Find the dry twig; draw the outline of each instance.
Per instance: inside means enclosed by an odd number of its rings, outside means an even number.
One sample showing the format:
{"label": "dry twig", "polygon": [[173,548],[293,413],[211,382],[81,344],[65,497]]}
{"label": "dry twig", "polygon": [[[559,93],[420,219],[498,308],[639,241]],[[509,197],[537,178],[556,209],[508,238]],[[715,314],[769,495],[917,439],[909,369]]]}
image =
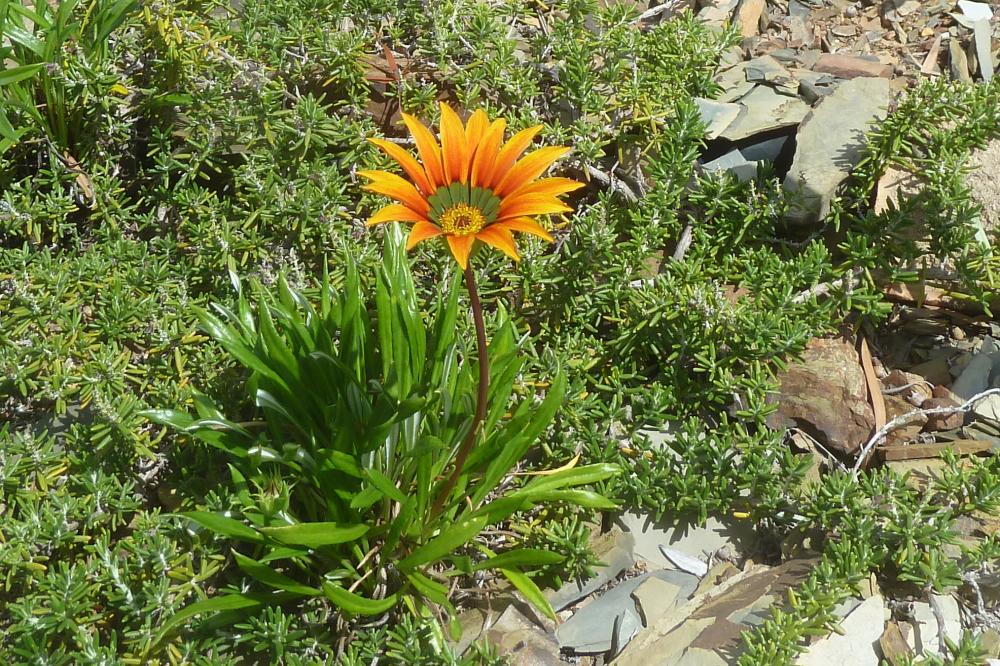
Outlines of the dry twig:
{"label": "dry twig", "polygon": [[856,267],[847,275],[839,279],[830,282],[818,284],[809,289],[799,293],[792,299],[792,303],[797,305],[808,301],[810,298],[825,295],[836,288],[840,288],[853,289],[859,285],[862,269]]}
{"label": "dry twig", "polygon": [[860,469],[876,446],[883,441],[890,432],[913,421],[917,416],[945,415],[968,412],[980,401],[993,395],[1000,395],[1000,387],[984,391],[973,396],[961,405],[954,407],[944,407],[929,409],[917,409],[894,418],[872,435],[862,448],[852,470],[852,476],[856,477]]}

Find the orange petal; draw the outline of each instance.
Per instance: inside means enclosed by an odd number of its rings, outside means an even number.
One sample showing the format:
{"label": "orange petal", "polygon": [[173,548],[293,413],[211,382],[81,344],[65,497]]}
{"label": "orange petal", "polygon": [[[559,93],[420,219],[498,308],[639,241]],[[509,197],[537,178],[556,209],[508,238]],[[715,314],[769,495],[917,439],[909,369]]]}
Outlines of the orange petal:
{"label": "orange petal", "polygon": [[481,184],[486,187],[494,187],[506,174],[520,156],[527,148],[543,126],[539,125],[521,131],[516,134],[501,148],[489,173],[485,174]]}
{"label": "orange petal", "polygon": [[493,224],[487,228],[500,227],[505,228],[510,231],[514,231],[532,234],[549,242],[554,242],[554,238],[536,222],[532,219],[527,217],[520,217],[507,220]]}
{"label": "orange petal", "polygon": [[532,152],[515,164],[494,189],[497,195],[501,197],[519,188],[532,182],[554,163],[558,159],[571,150],[566,147],[545,147]]}
{"label": "orange petal", "polygon": [[370,226],[392,221],[399,222],[427,222],[427,217],[403,205],[397,204],[391,204],[383,208],[370,217],[366,224]]}
{"label": "orange petal", "polygon": [[553,213],[559,213],[573,210],[563,202],[556,198],[549,195],[537,194],[528,194],[505,199],[501,202],[498,213],[497,220],[504,220],[519,217]]}
{"label": "orange petal", "polygon": [[499,225],[492,225],[477,233],[476,237],[480,240],[502,251],[516,262],[520,260],[513,237],[510,231]]}
{"label": "orange petal", "polygon": [[445,177],[447,182],[466,182],[468,171],[468,154],[465,130],[459,117],[447,104],[440,102],[441,113],[440,132]]}
{"label": "orange petal", "polygon": [[490,123],[486,112],[481,109],[477,109],[469,119],[466,125],[466,139],[470,152],[478,145]]}
{"label": "orange petal", "polygon": [[442,230],[432,223],[424,221],[418,221],[411,229],[407,240],[406,249],[409,250],[422,241],[435,237],[443,233]]}
{"label": "orange petal", "polygon": [[474,243],[476,239],[475,235],[457,236],[449,234],[446,238],[453,255],[460,267],[464,270],[468,267],[468,260]]}
{"label": "orange petal", "polygon": [[506,125],[506,120],[498,119],[489,126],[475,150],[470,171],[470,183],[473,187],[483,186],[488,178],[501,146]]}
{"label": "orange petal", "polygon": [[405,180],[398,175],[380,171],[358,171],[357,174],[372,180],[364,189],[384,195],[397,200],[418,213],[428,213],[430,206],[426,200],[411,183]]}
{"label": "orange petal", "polygon": [[433,193],[434,189],[430,184],[425,171],[411,154],[396,144],[382,139],[374,138],[370,138],[369,141],[378,147],[400,164],[404,171],[422,192],[425,196],[429,196]]}
{"label": "orange petal", "polygon": [[429,182],[433,189],[445,182],[442,164],[440,147],[430,130],[414,117],[406,113],[402,113],[403,120],[414,139]]}
{"label": "orange petal", "polygon": [[556,177],[539,180],[528,183],[509,193],[506,198],[514,198],[524,194],[544,194],[554,196],[558,196],[576,190],[585,186],[585,183],[579,182],[568,178]]}

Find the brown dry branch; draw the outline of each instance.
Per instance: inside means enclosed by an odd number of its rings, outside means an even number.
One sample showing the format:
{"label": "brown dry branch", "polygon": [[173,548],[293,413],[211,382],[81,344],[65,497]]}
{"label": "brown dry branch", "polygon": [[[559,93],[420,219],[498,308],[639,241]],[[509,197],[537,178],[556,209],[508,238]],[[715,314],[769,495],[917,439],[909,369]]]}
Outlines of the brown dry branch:
{"label": "brown dry branch", "polygon": [[852,469],[852,476],[856,478],[858,473],[873,450],[890,433],[897,428],[906,425],[919,416],[944,415],[968,412],[980,401],[993,395],[1000,395],[1000,387],[984,391],[973,396],[961,405],[954,407],[943,407],[928,409],[916,409],[893,419],[884,426],[876,431],[868,441],[864,444]]}
{"label": "brown dry branch", "polygon": [[591,165],[586,165],[585,169],[587,174],[599,182],[622,195],[628,202],[633,203],[638,202],[638,197],[630,187],[620,179],[615,177],[613,171],[610,176]]}

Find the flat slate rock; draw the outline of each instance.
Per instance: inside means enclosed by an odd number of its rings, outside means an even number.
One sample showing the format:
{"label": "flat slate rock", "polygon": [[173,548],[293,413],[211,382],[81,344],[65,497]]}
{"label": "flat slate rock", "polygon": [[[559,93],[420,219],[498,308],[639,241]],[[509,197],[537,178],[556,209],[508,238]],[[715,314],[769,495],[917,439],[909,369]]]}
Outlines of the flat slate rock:
{"label": "flat slate rock", "polygon": [[871,124],[886,117],[891,91],[890,82],[882,78],[862,77],[846,81],[822,99],[803,121],[796,135],[797,146],[792,166],[784,181],[784,187],[793,202],[788,218],[797,223],[813,223],[824,218],[829,212],[831,202],[838,188],[861,159],[866,140],[865,134]]}
{"label": "flat slate rock", "polygon": [[[584,606],[565,622],[556,629],[556,637],[561,648],[569,650],[577,654],[598,654],[608,652],[616,643],[621,650],[643,627],[642,616],[637,608],[633,593],[650,578],[655,578],[678,588],[671,608],[684,603],[697,587],[699,578],[681,571],[661,570],[648,573],[623,581],[598,598]],[[617,636],[615,632],[616,618],[620,617]],[[659,613],[667,609],[661,608]]]}
{"label": "flat slate rock", "polygon": [[849,664],[853,666],[879,666],[880,658],[874,646],[878,645],[884,629],[886,609],[884,599],[878,595],[870,597],[861,603],[839,623],[844,634],[835,633],[811,645],[808,649],[796,662],[796,666],[828,666],[832,664]]}
{"label": "flat slate rock", "polygon": [[808,576],[819,560],[812,558],[789,561],[775,568],[757,567],[726,580],[718,587],[667,614],[639,633],[616,661],[617,666],[710,666],[733,663],[743,649],[742,632],[769,615],[774,606],[785,606],[789,587],[798,587]]}
{"label": "flat slate rock", "polygon": [[804,119],[809,111],[809,106],[799,98],[780,94],[768,86],[759,85],[737,102],[742,108],[738,117],[720,134],[721,138],[737,141],[772,130],[797,125]]}
{"label": "flat slate rock", "polygon": [[663,553],[659,546],[664,546],[705,562],[708,558],[708,554],[713,553],[726,546],[731,546],[738,551],[740,542],[754,539],[753,527],[744,521],[735,521],[731,524],[723,523],[715,518],[709,518],[703,526],[685,525],[673,525],[665,523],[655,523],[649,517],[627,512],[620,519],[621,525],[633,535],[635,540],[634,550],[635,556],[649,562],[652,568],[679,569]]}
{"label": "flat slate rock", "polygon": [[722,103],[702,98],[695,98],[694,100],[702,120],[706,127],[706,139],[716,139],[739,115],[741,108],[738,104],[730,103]]}
{"label": "flat slate rock", "polygon": [[578,600],[591,594],[615,578],[623,571],[631,567],[635,562],[633,551],[635,542],[634,535],[627,532],[621,532],[606,536],[612,538],[612,542],[591,545],[604,565],[594,567],[595,575],[586,581],[570,581],[557,590],[548,592],[547,599],[556,611],[560,611]]}

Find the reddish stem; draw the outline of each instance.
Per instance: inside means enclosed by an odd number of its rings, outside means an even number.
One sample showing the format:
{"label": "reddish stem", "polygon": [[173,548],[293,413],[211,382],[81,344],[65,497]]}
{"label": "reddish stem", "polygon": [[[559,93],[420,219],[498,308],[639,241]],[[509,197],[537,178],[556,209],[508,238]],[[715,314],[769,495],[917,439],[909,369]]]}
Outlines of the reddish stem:
{"label": "reddish stem", "polygon": [[459,448],[455,460],[453,470],[439,494],[432,510],[432,515],[438,515],[457,483],[465,463],[473,448],[482,422],[485,418],[489,383],[489,365],[485,327],[482,308],[475,282],[473,271],[469,263],[464,273],[475,325],[478,350],[479,383],[476,409],[470,429]]}

